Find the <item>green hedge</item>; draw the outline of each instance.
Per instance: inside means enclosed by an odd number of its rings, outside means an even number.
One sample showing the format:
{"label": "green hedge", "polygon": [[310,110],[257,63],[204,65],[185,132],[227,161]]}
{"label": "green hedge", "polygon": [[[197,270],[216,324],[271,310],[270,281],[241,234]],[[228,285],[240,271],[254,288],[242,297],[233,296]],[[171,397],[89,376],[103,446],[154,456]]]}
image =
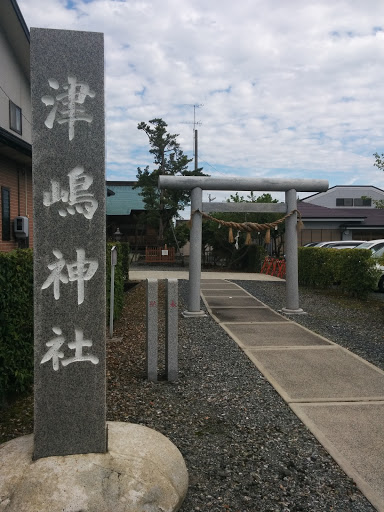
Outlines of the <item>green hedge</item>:
{"label": "green hedge", "polygon": [[9,392],[23,392],[29,388],[33,380],[33,254],[31,249],[14,250],[9,253],[0,253],[0,397],[2,402]]}
{"label": "green hedge", "polygon": [[372,291],[377,288],[379,279],[382,272],[376,268],[376,261],[372,256],[371,251],[364,249],[344,249],[337,251],[342,253],[338,272],[342,289],[355,296],[364,298]]}
{"label": "green hedge", "polygon": [[128,281],[129,271],[129,244],[117,242],[114,243],[108,242],[106,252],[106,282],[107,304],[107,322],[109,322],[110,308],[111,269],[111,250],[113,246],[116,246],[117,252],[117,264],[115,267],[114,294],[114,319],[118,319],[121,315],[124,303],[124,284]]}
{"label": "green hedge", "polygon": [[301,247],[298,252],[299,284],[306,286],[317,288],[326,288],[336,284],[340,286],[341,290],[351,295],[361,298],[366,298],[369,292],[377,288],[378,281],[381,274],[376,268],[376,262],[369,251],[365,249],[344,249],[340,250],[332,249],[309,247]]}
{"label": "green hedge", "polygon": [[[9,253],[0,253],[0,407],[8,393],[18,393],[27,390],[33,382],[33,253],[31,249],[14,250]],[[123,243],[111,244],[107,243],[107,269],[106,278],[107,300],[107,323],[109,319],[110,285],[110,252],[113,245],[117,245],[118,255],[118,263],[115,270],[115,286],[114,319],[120,318],[123,306],[124,282],[128,280],[129,266],[129,244]]]}
{"label": "green hedge", "polygon": [[122,242],[119,244],[121,249],[122,267],[123,276],[124,282],[128,282],[129,280],[129,274],[130,252],[130,246],[128,242]]}

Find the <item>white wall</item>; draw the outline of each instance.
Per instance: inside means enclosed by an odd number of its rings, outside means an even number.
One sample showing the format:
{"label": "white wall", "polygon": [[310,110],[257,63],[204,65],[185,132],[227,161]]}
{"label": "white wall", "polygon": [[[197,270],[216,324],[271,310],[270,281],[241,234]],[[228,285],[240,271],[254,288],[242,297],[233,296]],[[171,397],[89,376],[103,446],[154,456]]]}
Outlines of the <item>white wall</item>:
{"label": "white wall", "polygon": [[[330,208],[336,208],[336,198],[360,198],[363,196],[369,197],[375,200],[384,200],[384,191],[371,186],[359,186],[347,187],[340,186],[329,189],[328,191],[320,193],[308,198],[303,198],[303,201],[313,204]],[[337,206],[337,208],[353,208],[353,206],[344,206],[346,207]],[[373,201],[371,208],[375,207]],[[358,207],[361,208],[369,208],[367,207]]]}
{"label": "white wall", "polygon": [[[3,33],[0,30],[0,123],[0,127],[31,144],[31,105],[30,84],[29,77],[26,77]],[[16,105],[22,109],[22,135],[9,129],[9,98]]]}

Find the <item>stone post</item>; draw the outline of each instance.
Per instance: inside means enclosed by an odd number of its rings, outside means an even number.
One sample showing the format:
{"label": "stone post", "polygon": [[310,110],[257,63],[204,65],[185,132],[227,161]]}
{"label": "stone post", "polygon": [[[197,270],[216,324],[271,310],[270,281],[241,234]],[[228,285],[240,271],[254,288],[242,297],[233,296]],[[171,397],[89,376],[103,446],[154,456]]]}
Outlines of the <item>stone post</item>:
{"label": "stone post", "polygon": [[146,371],[148,380],[155,382],[157,381],[158,366],[158,283],[157,279],[147,279],[146,308],[146,325],[147,329],[146,340]]}
{"label": "stone post", "polygon": [[105,261],[106,246],[105,227],[104,55],[103,34],[71,31],[32,28],[31,33],[31,76],[34,211],[34,326],[35,348],[35,409],[34,458],[96,452],[101,453],[107,450],[105,407],[105,336],[106,328]]}
{"label": "stone post", "polygon": [[175,381],[178,376],[178,279],[167,279],[166,284],[166,332],[165,355],[165,365],[167,380],[170,381]]}

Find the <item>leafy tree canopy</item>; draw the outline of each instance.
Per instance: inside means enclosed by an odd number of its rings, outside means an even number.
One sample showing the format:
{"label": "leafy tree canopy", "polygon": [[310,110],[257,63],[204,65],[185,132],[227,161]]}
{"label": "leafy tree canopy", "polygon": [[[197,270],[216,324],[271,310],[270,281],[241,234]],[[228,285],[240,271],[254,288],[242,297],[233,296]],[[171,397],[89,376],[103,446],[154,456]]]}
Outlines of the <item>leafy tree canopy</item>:
{"label": "leafy tree canopy", "polygon": [[[381,155],[376,152],[373,156],[375,157],[375,161],[374,166],[383,171],[384,171],[384,153],[381,154]],[[373,200],[375,207],[380,209],[384,209],[384,200]]]}
{"label": "leafy tree canopy", "polygon": [[383,170],[384,170],[384,153],[380,154],[376,152],[373,156],[375,157],[375,162],[373,165],[377,167],[378,169]]}
{"label": "leafy tree canopy", "polygon": [[239,203],[243,202],[252,203],[277,203],[278,201],[277,199],[273,199],[270,193],[265,193],[260,196],[256,197],[253,191],[251,191],[245,199],[244,196],[239,196],[239,194],[237,191],[234,195],[230,195],[230,198],[227,198],[226,202],[234,202]]}
{"label": "leafy tree canopy", "polygon": [[158,232],[159,244],[164,241],[164,233],[173,217],[178,217],[178,210],[183,210],[190,200],[190,191],[170,190],[158,190],[158,179],[160,175],[179,176],[205,176],[201,168],[194,170],[189,170],[188,165],[193,159],[186,157],[177,141],[178,134],[170,134],[167,130],[167,124],[162,118],[155,118],[147,122],[140,122],[137,127],[147,135],[150,147],[149,151],[153,156],[154,169],[150,170],[149,165],[142,169],[138,167],[136,187],[143,189],[141,193],[147,212],[148,223],[157,228]]}
{"label": "leafy tree canopy", "polygon": [[[203,244],[212,248],[214,254],[221,258],[224,258],[229,266],[233,265],[238,259],[243,257],[244,253],[237,250],[234,243],[229,242],[228,237],[228,228],[222,227],[214,221],[209,220],[203,222]],[[210,214],[215,218],[227,221],[231,221],[240,223],[247,222],[252,222],[261,224],[273,222],[283,216],[278,213],[256,212],[255,213],[245,212],[238,213],[220,212]],[[233,202],[238,203],[242,202],[255,203],[276,203],[279,201],[273,198],[268,192],[256,197],[253,191],[245,197],[236,192],[227,199],[229,203]],[[283,235],[285,230],[284,223],[279,225],[277,230],[271,230],[272,251],[277,254],[280,252],[283,241]],[[252,235],[253,244],[264,246],[264,240],[265,232],[254,232]],[[246,237],[246,232],[240,232],[238,238],[238,245],[240,248],[244,246]],[[237,232],[232,234],[236,236]]]}
{"label": "leafy tree canopy", "polygon": [[384,209],[384,200],[373,200],[373,202],[375,206],[375,208],[380,209]]}

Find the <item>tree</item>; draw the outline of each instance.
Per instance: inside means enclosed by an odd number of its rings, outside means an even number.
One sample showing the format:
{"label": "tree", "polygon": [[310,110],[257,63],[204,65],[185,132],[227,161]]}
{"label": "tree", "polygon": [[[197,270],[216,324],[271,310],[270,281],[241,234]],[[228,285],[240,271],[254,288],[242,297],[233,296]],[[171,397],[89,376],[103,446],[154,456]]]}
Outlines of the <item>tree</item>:
{"label": "tree", "polygon": [[[375,161],[374,166],[383,171],[384,171],[384,154],[383,152],[380,156],[376,151],[373,156],[375,157]],[[382,209],[384,209],[384,200],[373,200],[374,204],[375,204],[375,208]]]}
{"label": "tree", "polygon": [[172,229],[170,222],[170,229],[165,231],[165,236],[164,241],[168,247],[174,247],[178,250],[182,248],[188,241],[190,237],[190,228],[186,220],[177,225]]}
{"label": "tree", "polygon": [[373,165],[377,167],[378,169],[383,170],[384,170],[384,154],[383,152],[380,156],[377,152],[373,155],[375,158],[375,162]]}
{"label": "tree", "polygon": [[247,198],[244,198],[244,196],[239,196],[238,192],[235,193],[235,195],[230,195],[230,198],[227,198],[226,202],[234,202],[239,203],[243,202],[250,203],[277,203],[278,201],[277,199],[273,199],[270,193],[264,193],[260,196],[256,197],[253,191],[251,191]]}
{"label": "tree", "polygon": [[[217,223],[211,220],[203,221],[203,246],[207,246],[211,247],[214,261],[219,260],[225,261],[225,266],[241,268],[250,246],[245,245],[246,237],[246,232],[237,233],[236,230],[233,235],[238,237],[238,245],[241,250],[237,250],[234,243],[229,242],[228,237],[228,228],[222,227]],[[269,213],[265,212],[253,213],[226,213],[223,212],[219,213],[212,213],[211,216],[224,221],[232,221],[240,223],[247,222],[252,222],[261,224],[273,222],[282,217],[280,213]],[[246,198],[237,192],[230,196],[227,202],[233,202],[238,203],[242,202],[253,203],[276,203],[279,201],[273,198],[268,192],[256,197],[252,191]],[[277,256],[280,252],[283,244],[284,224],[280,224],[277,230],[271,230],[272,250]],[[254,232],[252,235],[253,244],[265,248],[264,237],[266,232]]]}
{"label": "tree", "polygon": [[375,206],[375,208],[380,209],[384,209],[384,200],[373,200],[373,202]]}
{"label": "tree", "polygon": [[149,120],[149,124],[142,122],[136,127],[147,135],[150,147],[149,152],[153,155],[155,168],[151,171],[148,165],[143,169],[138,167],[136,188],[141,187],[141,193],[147,212],[147,222],[158,229],[158,241],[161,246],[164,240],[165,232],[169,228],[169,223],[173,217],[178,216],[178,211],[183,210],[190,200],[190,192],[177,190],[158,190],[158,179],[160,175],[181,176],[206,176],[202,172],[202,167],[192,171],[188,169],[188,165],[192,160],[184,154],[177,140],[178,134],[170,134],[167,130],[167,123],[160,118]]}
{"label": "tree", "polygon": [[361,196],[361,199],[364,200],[364,199],[371,200],[373,203],[376,209],[384,209],[384,200],[380,199],[377,200],[373,199],[369,196]]}

